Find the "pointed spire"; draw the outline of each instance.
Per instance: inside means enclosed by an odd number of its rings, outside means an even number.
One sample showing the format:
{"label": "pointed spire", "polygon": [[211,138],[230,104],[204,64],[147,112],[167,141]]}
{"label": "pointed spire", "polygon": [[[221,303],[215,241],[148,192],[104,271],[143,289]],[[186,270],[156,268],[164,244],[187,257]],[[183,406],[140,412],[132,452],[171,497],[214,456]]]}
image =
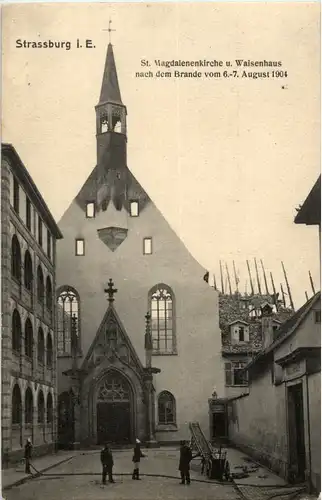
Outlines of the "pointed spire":
{"label": "pointed spire", "polygon": [[123,105],[122,102],[119,86],[116,67],[113,50],[112,44],[109,42],[108,46],[106,58],[102,83],[99,104],[109,102],[121,105]]}

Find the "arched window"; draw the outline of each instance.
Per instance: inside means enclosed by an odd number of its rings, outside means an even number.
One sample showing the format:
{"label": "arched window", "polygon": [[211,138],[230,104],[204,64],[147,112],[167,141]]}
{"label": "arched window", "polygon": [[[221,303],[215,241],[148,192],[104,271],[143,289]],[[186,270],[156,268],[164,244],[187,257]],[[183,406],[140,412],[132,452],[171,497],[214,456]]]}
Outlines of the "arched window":
{"label": "arched window", "polygon": [[176,415],[175,398],[170,392],[166,391],[162,391],[158,398],[158,421],[160,425],[175,424],[176,422]]}
{"label": "arched window", "polygon": [[18,352],[22,351],[21,350],[21,338],[22,334],[21,323],[20,315],[16,308],[14,309],[12,317],[12,349]]}
{"label": "arched window", "polygon": [[44,299],[44,278],[42,269],[40,265],[38,265],[37,274],[37,297],[39,302],[43,303]]}
{"label": "arched window", "polygon": [[11,273],[13,278],[15,278],[20,284],[21,278],[21,254],[20,245],[18,239],[16,235],[13,235],[12,239],[11,250]]}
{"label": "arched window", "polygon": [[33,352],[33,329],[31,321],[28,317],[25,323],[25,355],[29,357],[30,358],[32,358]]}
{"label": "arched window", "polygon": [[26,389],[25,398],[25,423],[28,424],[32,424],[33,422],[33,397],[31,389],[29,387]]}
{"label": "arched window", "polygon": [[44,333],[42,327],[39,327],[38,332],[38,341],[37,345],[38,347],[37,351],[37,356],[38,362],[42,363],[43,365],[44,361],[45,355]]}
{"label": "arched window", "polygon": [[153,354],[176,354],[176,343],[174,325],[174,296],[172,290],[167,285],[159,284],[150,291],[151,330],[153,346]]}
{"label": "arched window", "polygon": [[52,305],[53,307],[52,300],[52,287],[51,280],[49,276],[47,276],[46,283],[46,306],[49,311],[52,312]]}
{"label": "arched window", "polygon": [[20,389],[18,384],[15,384],[12,395],[12,424],[21,424],[22,422],[22,407],[21,394]]}
{"label": "arched window", "polygon": [[31,291],[32,289],[33,275],[33,269],[31,256],[29,251],[27,249],[25,253],[24,264],[24,284],[27,290]]}
{"label": "arched window", "polygon": [[45,407],[44,398],[42,390],[40,390],[38,396],[38,423],[44,423],[45,417]]}
{"label": "arched window", "polygon": [[51,423],[53,420],[53,402],[51,393],[49,391],[47,398],[47,423]]}
{"label": "arched window", "polygon": [[47,353],[47,366],[48,368],[52,368],[53,360],[53,349],[52,338],[50,333],[47,334],[46,344],[47,348],[46,347]]}
{"label": "arched window", "polygon": [[72,333],[74,328],[74,333],[79,349],[80,325],[80,302],[78,293],[72,287],[65,287],[58,293],[57,306],[57,318],[58,340],[58,354],[71,354],[72,340]]}

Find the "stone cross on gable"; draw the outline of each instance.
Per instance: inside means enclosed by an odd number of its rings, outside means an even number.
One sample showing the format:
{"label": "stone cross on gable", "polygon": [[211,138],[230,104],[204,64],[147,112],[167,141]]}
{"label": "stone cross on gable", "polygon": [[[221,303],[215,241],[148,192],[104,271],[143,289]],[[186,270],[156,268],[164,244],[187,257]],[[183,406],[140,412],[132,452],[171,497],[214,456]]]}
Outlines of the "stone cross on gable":
{"label": "stone cross on gable", "polygon": [[104,289],[104,292],[108,294],[108,300],[110,304],[111,305],[114,301],[114,295],[119,291],[115,288],[114,287],[114,283],[112,279],[110,278],[106,289]]}

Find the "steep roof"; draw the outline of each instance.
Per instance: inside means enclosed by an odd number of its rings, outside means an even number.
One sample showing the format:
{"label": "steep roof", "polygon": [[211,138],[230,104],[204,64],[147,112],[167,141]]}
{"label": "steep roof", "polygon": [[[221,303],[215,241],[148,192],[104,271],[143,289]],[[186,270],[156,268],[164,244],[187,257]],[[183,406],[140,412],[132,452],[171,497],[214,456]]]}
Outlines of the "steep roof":
{"label": "steep roof", "polygon": [[280,345],[292,335],[305,318],[312,308],[320,298],[320,291],[312,297],[295,313],[286,321],[283,323],[276,333],[278,336],[274,342],[269,346],[258,354],[255,359],[250,362],[245,368],[247,369],[254,365],[258,362],[271,353]]}
{"label": "steep roof", "polygon": [[321,175],[320,175],[303,204],[299,210],[296,216],[294,221],[296,224],[319,225],[321,221]]}
{"label": "steep roof", "polygon": [[1,146],[1,151],[2,157],[7,159],[9,162],[13,172],[19,180],[22,186],[25,188],[26,192],[39,212],[44,221],[57,239],[63,238],[63,236],[42,196],[33,180],[18,154],[16,150],[12,144],[2,143]]}
{"label": "steep roof", "polygon": [[113,48],[111,43],[109,43],[108,46],[105,63],[100,96],[99,104],[109,102],[117,104],[122,105],[122,101],[120,91],[117,74],[116,66],[114,57]]}

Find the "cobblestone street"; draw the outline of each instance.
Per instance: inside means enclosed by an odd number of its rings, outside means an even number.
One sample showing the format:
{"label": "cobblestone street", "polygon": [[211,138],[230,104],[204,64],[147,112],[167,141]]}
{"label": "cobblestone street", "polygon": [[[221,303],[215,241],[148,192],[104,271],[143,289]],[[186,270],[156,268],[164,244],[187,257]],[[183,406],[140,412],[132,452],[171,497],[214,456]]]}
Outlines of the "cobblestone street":
{"label": "cobblestone street", "polygon": [[31,480],[2,493],[5,500],[41,500],[45,499],[52,500],[60,499],[64,500],[107,499],[120,500],[135,499],[140,500],[149,499],[208,500],[216,498],[216,500],[239,500],[241,497],[232,483],[217,484],[213,482],[207,482],[206,478],[195,471],[191,472],[192,482],[190,486],[184,486],[180,484],[178,468],[178,450],[147,450],[147,458],[142,460],[141,467],[142,481],[135,481],[131,480],[132,466],[132,451],[122,451],[114,452],[114,468],[116,484],[101,485],[100,468],[100,457],[98,452],[80,452],[70,460],[47,471],[43,476]]}

